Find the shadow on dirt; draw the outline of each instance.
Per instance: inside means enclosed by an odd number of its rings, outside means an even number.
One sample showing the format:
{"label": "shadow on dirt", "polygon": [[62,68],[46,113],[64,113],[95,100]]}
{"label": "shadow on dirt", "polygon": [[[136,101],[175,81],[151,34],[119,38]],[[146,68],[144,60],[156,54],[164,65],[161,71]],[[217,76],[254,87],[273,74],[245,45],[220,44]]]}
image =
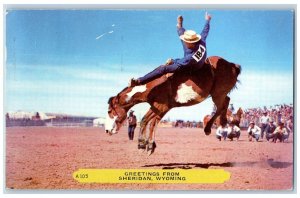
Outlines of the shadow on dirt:
{"label": "shadow on dirt", "polygon": [[145,165],[141,167],[162,167],[162,169],[178,169],[176,168],[183,169],[201,168],[207,169],[212,166],[227,167],[233,167],[233,163],[229,162],[224,163],[190,163],[173,163],[159,164]]}
{"label": "shadow on dirt", "polygon": [[274,159],[268,159],[267,161],[268,165],[269,165],[273,168],[286,168],[294,164],[290,162],[284,162],[274,161]]}
{"label": "shadow on dirt", "polygon": [[[162,164],[164,163],[156,164],[152,164],[141,166],[144,167],[162,167],[162,169],[183,169],[202,168],[207,169],[211,167],[246,167],[263,166],[261,165],[266,163],[261,161],[260,161],[258,162],[235,162],[215,163],[168,163]],[[268,159],[267,162],[267,164],[273,168],[286,168],[292,165],[293,165],[293,163],[287,162],[283,162],[275,161],[272,159]]]}

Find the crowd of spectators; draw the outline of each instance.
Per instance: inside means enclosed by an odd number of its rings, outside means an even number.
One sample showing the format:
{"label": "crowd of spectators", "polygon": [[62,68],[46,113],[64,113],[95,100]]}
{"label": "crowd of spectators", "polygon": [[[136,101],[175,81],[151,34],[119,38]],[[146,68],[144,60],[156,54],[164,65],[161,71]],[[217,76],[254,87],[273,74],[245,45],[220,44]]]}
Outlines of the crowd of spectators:
{"label": "crowd of spectators", "polygon": [[[277,105],[268,107],[270,108],[265,107],[261,108],[254,108],[244,109],[244,113],[242,116],[240,124],[241,127],[248,127],[251,121],[253,121],[256,125],[260,126],[261,124],[261,119],[264,115],[264,113],[278,125],[279,123],[283,123],[285,127],[290,128],[293,122],[293,106],[292,104],[288,105],[286,104],[282,104],[284,105]],[[294,129],[289,129],[292,130]]]}

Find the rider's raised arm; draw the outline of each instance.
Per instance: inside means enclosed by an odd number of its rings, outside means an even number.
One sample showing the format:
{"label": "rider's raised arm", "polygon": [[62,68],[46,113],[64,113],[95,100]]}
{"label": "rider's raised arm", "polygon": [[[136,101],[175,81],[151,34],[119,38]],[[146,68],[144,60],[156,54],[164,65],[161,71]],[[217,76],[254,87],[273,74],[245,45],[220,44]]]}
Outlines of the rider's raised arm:
{"label": "rider's raised arm", "polygon": [[[178,36],[180,36],[184,34],[185,30],[182,25],[183,25],[183,18],[180,14],[177,18],[177,30]],[[184,52],[186,49],[186,47],[183,41],[180,39],[180,40],[182,44]]]}
{"label": "rider's raised arm", "polygon": [[206,11],[205,18],[206,21],[204,27],[201,33],[201,40],[205,42],[209,32],[210,26],[211,15],[209,15]]}
{"label": "rider's raised arm", "polygon": [[183,22],[183,18],[180,14],[177,18],[177,32],[180,37],[183,33],[184,34],[185,29],[182,27]]}

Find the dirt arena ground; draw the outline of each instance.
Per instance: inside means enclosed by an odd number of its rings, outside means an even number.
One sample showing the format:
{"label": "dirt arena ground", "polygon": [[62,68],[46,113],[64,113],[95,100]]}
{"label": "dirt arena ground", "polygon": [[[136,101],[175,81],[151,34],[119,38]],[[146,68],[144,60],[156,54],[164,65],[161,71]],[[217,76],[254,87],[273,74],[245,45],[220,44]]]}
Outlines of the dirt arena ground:
{"label": "dirt arena ground", "polygon": [[[291,137],[289,143],[272,143],[264,141],[260,142],[249,142],[244,130],[239,141],[217,141],[214,130],[210,136],[204,136],[203,129],[171,128],[158,128],[156,138],[157,148],[154,154],[149,157],[144,153],[137,151],[137,139],[138,129],[136,129],[134,140],[129,142],[125,126],[118,135],[110,136],[106,135],[103,128],[80,128],[15,127],[6,129],[6,189],[69,189],[118,190],[247,190],[291,190],[293,186],[293,142]],[[147,168],[156,169],[188,168],[197,169],[223,169],[231,173],[230,180],[222,184],[82,184],[72,179],[72,173],[80,168],[114,168],[143,169]]]}

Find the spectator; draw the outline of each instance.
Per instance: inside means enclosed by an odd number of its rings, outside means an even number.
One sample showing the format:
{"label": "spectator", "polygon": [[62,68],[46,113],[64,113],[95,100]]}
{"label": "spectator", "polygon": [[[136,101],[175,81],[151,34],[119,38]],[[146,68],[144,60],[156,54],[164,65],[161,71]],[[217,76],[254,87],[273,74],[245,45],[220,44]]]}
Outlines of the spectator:
{"label": "spectator", "polygon": [[293,133],[293,116],[290,116],[288,120],[286,122],[286,127],[288,131],[289,135],[291,133]]}
{"label": "spectator", "polygon": [[219,139],[220,142],[223,136],[224,140],[226,140],[227,134],[227,128],[225,124],[220,126],[219,126],[216,131],[216,138]]}
{"label": "spectator", "polygon": [[265,138],[264,137],[264,132],[265,132],[269,122],[270,117],[269,119],[268,113],[269,112],[265,111],[263,113],[263,117],[262,115],[260,119],[261,131],[261,139]]}
{"label": "spectator", "polygon": [[215,104],[213,104],[213,109],[211,115],[212,116],[214,116],[217,110],[217,108]]}
{"label": "spectator", "polygon": [[133,140],[134,136],[134,131],[136,127],[137,123],[137,120],[133,110],[132,109],[129,113],[128,120],[128,134],[129,140]]}
{"label": "spectator", "polygon": [[233,122],[229,122],[229,125],[227,134],[227,138],[229,138],[232,142],[233,138],[234,138],[236,137],[238,141],[241,133],[240,132],[240,128],[236,126]]}
{"label": "spectator", "polygon": [[261,136],[261,131],[260,127],[259,127],[256,125],[255,125],[254,121],[251,121],[249,126],[248,131],[247,129],[249,141],[252,141],[252,137],[253,138],[257,139],[255,140],[258,141],[260,136]]}
{"label": "spectator", "polygon": [[273,131],[274,132],[276,128],[276,124],[275,126],[273,119],[270,119],[268,124],[266,128],[266,138],[268,142],[271,138],[273,142],[275,140],[274,137]]}
{"label": "spectator", "polygon": [[231,112],[233,115],[235,113],[235,109],[233,105],[234,104],[230,104],[229,108],[228,108]]}
{"label": "spectator", "polygon": [[285,139],[288,139],[288,134],[287,130],[284,126],[284,123],[280,122],[282,123],[277,124],[279,125],[275,130],[273,133],[274,135],[274,140],[275,138],[274,142],[276,143],[278,138],[280,142],[284,142]]}

